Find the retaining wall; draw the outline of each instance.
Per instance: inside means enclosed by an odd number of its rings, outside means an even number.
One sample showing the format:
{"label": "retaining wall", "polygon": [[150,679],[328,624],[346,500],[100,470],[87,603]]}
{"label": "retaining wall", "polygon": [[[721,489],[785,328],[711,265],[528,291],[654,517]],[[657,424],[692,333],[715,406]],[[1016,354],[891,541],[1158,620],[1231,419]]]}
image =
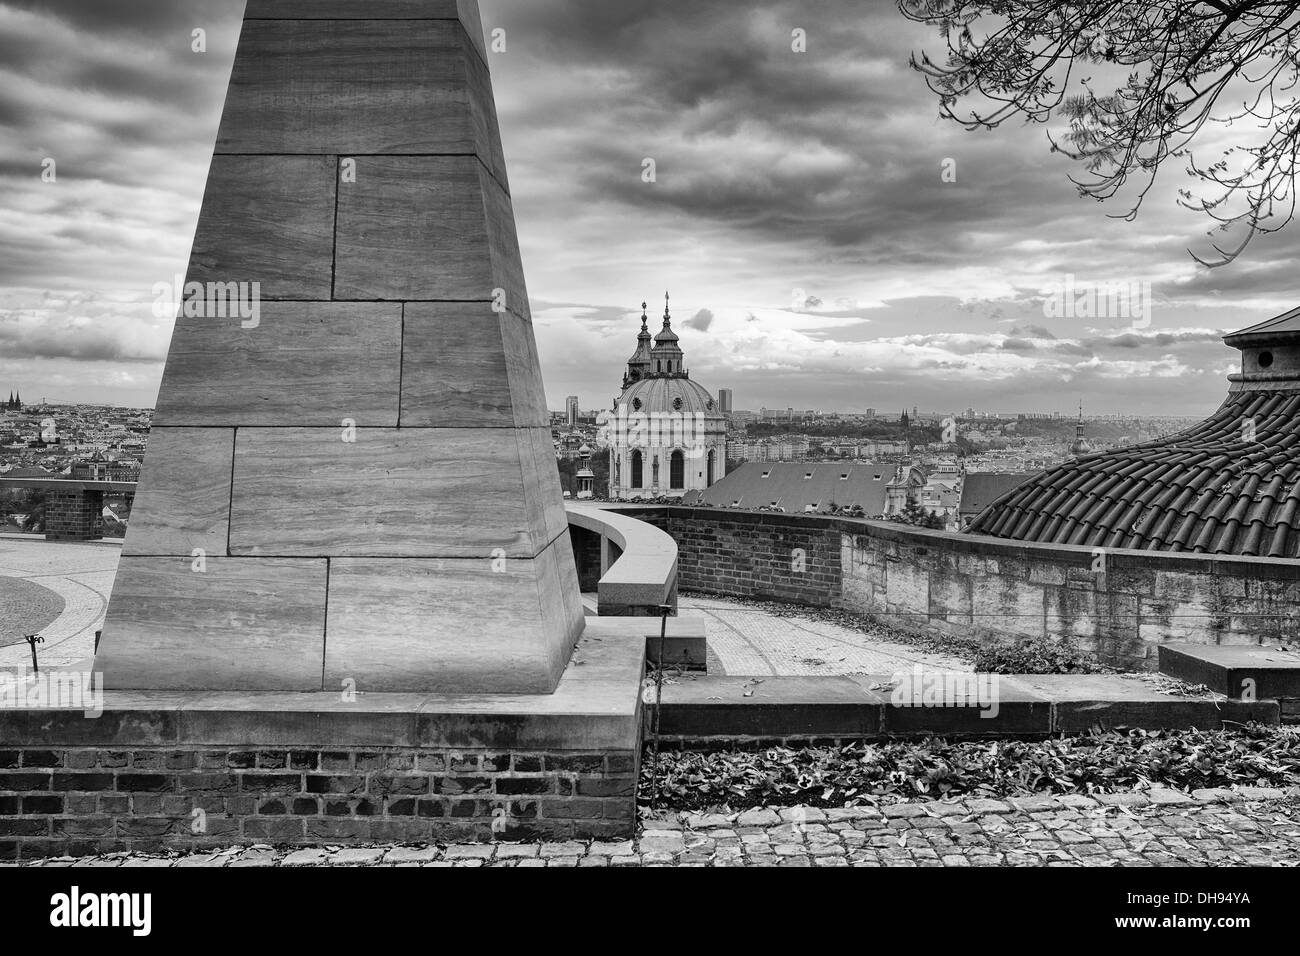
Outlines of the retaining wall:
{"label": "retaining wall", "polygon": [[1216,644],[1272,643],[1300,637],[1300,561],[1079,547],[1015,542],[1003,539],[925,530],[893,523],[817,516],[670,506],[629,506],[619,509],[666,530],[679,544],[679,587],[705,593],[785,601],[854,610],[909,631],[997,640],[1027,635],[1072,636],[1104,661],[1155,669],[1157,646],[1171,640]]}

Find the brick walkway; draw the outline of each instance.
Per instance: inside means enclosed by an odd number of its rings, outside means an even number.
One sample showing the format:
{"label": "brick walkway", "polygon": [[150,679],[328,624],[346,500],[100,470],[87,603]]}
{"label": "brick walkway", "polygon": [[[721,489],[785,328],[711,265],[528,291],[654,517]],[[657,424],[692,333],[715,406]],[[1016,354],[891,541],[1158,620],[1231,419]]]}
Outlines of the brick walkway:
{"label": "brick walkway", "polygon": [[485,844],[309,849],[237,848],[190,857],[151,857],[138,854],[114,854],[96,858],[46,860],[24,866],[163,866],[562,866],[1149,866],[1300,865],[1300,792],[1245,787],[1239,791],[1197,791],[1192,797],[1169,789],[1091,798],[1078,796],[899,804],[882,809],[757,809],[734,815],[686,815],[675,821],[649,821],[636,840],[608,843]]}

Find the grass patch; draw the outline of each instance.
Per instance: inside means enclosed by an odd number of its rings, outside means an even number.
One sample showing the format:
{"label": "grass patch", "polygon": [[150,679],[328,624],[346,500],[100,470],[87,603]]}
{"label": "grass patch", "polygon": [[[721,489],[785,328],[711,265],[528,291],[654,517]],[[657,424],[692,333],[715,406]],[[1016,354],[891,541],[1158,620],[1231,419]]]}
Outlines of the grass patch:
{"label": "grass patch", "polygon": [[[1300,728],[1251,725],[1230,731],[1130,731],[1036,740],[956,741],[941,738],[881,741],[844,746],[703,753],[661,752],[659,760],[658,798],[651,810],[732,812],[760,806],[835,807],[878,804],[918,798],[1027,796],[1037,794],[1088,794],[1130,791],[1161,785],[1183,790],[1240,785],[1280,787],[1300,785]],[[642,759],[641,801],[648,807],[650,759]]]}

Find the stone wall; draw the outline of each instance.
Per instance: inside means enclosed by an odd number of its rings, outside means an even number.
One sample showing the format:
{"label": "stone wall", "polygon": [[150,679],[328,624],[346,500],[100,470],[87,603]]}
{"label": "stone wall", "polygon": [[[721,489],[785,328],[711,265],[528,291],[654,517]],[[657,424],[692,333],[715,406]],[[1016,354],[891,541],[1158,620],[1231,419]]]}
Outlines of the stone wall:
{"label": "stone wall", "polygon": [[1123,550],[1097,552],[1087,547],[1029,544],[985,537],[924,530],[885,522],[700,508],[629,506],[626,512],[664,529],[678,542],[680,586],[686,590],[854,610],[909,631],[997,640],[1024,635],[1072,636],[1104,661],[1155,669],[1158,644],[1169,640],[1230,644],[1273,642],[1300,637],[1300,561]]}
{"label": "stone wall", "polygon": [[379,748],[321,751],[278,748],[146,747],[111,749],[101,746],[50,749],[46,746],[0,750],[0,860],[24,860],[53,855],[82,855],[123,849],[197,851],[242,844],[304,845],[588,838],[628,838],[634,829],[637,753],[512,752]]}

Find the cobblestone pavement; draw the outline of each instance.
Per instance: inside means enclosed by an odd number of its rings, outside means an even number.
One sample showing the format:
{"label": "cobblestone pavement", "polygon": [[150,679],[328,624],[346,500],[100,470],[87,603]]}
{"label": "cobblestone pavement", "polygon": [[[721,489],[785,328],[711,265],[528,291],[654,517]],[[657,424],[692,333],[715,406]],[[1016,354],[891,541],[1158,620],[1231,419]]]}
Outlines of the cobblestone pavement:
{"label": "cobblestone pavement", "polygon": [[862,674],[890,674],[919,664],[922,668],[946,671],[970,671],[973,667],[962,659],[928,652],[909,645],[874,638],[859,631],[797,614],[781,618],[763,609],[720,598],[684,595],[679,602],[679,611],[701,614],[708,619],[709,673],[742,676],[790,676]]}
{"label": "cobblestone pavement", "polygon": [[[81,542],[47,542],[42,538],[0,534],[0,576],[24,579],[54,592],[64,599],[65,606],[58,618],[39,632],[46,640],[38,649],[41,664],[53,667],[69,664],[93,655],[95,630],[101,629],[121,550],[121,541]],[[30,667],[30,650],[24,642],[0,648],[0,668]]]}
{"label": "cobblestone pavement", "polygon": [[381,866],[717,866],[839,867],[844,866],[1165,866],[1300,865],[1300,792],[1244,787],[1239,791],[1209,790],[1187,795],[1169,789],[1089,798],[1077,796],[905,803],[886,807],[820,810],[812,808],[757,809],[730,815],[681,815],[680,819],[646,822],[635,840],[616,842],[573,841],[536,844],[484,844],[287,849],[242,847],[194,856],[155,857],[126,853],[76,860],[65,858],[20,864],[24,866]]}

